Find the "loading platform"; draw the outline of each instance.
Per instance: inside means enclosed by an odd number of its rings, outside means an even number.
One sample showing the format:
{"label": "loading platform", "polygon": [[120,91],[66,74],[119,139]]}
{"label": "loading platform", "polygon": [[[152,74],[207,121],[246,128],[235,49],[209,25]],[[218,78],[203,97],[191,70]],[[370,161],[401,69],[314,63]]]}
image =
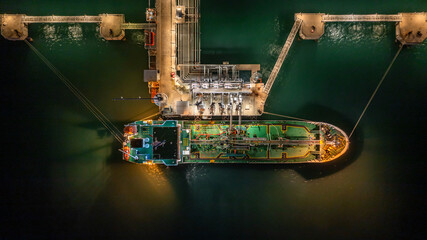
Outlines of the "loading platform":
{"label": "loading platform", "polygon": [[199,21],[200,17],[199,8],[200,0],[164,0],[156,1],[157,21],[157,43],[156,50],[157,54],[156,63],[159,86],[158,93],[162,100],[158,102],[159,108],[163,115],[167,117],[183,117],[207,119],[214,117],[228,118],[234,116],[241,116],[246,117],[262,115],[264,103],[260,97],[264,84],[259,80],[260,64],[231,64],[227,62],[220,64],[201,64],[200,27]]}

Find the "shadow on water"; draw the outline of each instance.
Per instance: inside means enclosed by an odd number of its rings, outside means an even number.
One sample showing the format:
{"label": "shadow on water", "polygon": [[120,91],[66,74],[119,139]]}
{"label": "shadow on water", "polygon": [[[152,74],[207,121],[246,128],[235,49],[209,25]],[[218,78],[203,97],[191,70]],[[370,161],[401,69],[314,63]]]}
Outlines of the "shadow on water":
{"label": "shadow on water", "polygon": [[[93,197],[91,204],[85,204],[84,211],[80,211],[70,214],[63,224],[58,224],[57,232],[63,233],[66,237],[77,238],[83,236],[99,237],[106,236],[110,238],[120,238],[124,236],[138,238],[142,236],[160,238],[169,236],[179,231],[177,224],[179,221],[178,206],[183,204],[183,198],[176,195],[178,191],[180,196],[185,195],[187,190],[185,176],[185,168],[173,168],[157,165],[151,166],[134,164],[123,161],[121,153],[116,150],[121,146],[115,142],[111,146],[111,155],[97,164],[104,164],[103,175],[102,179],[95,179],[97,191],[90,193]],[[83,221],[75,221],[79,218]]]}
{"label": "shadow on water", "polygon": [[[103,127],[99,121],[93,121],[81,123],[77,123],[69,121],[64,120],[65,123],[71,126],[75,126],[79,128],[87,129],[88,130],[95,131],[97,135],[100,139],[109,138],[107,137],[112,137],[112,134],[104,127]],[[116,127],[118,125],[114,123],[113,123]]]}
{"label": "shadow on water", "polygon": [[[83,155],[92,151],[95,151],[100,149],[110,147],[110,145],[112,149],[112,153],[119,153],[111,155],[116,157],[119,156],[119,160],[121,159],[120,155],[122,154],[117,149],[121,148],[121,144],[116,141],[109,130],[107,130],[104,126],[103,127],[99,121],[92,121],[80,123],[77,123],[69,121],[68,120],[67,124],[77,126],[77,127],[87,129],[92,131],[96,131],[97,135],[100,139],[112,138],[113,139],[113,143],[107,143],[101,146],[99,146],[92,148],[80,153],[77,154],[79,155]],[[120,134],[122,134],[121,132],[125,124],[130,123],[128,122],[112,122],[112,123],[120,132]],[[118,161],[116,158],[110,157],[105,160],[106,165],[107,164],[115,163]]]}

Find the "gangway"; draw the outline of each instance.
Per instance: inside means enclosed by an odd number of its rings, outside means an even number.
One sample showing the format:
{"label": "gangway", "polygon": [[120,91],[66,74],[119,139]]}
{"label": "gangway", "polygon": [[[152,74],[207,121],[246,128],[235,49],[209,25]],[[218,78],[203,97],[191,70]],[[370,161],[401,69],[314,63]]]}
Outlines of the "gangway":
{"label": "gangway", "polygon": [[275,80],[286,57],[297,33],[302,23],[302,20],[298,18],[294,23],[294,24],[290,33],[284,45],[275,65],[266,83],[263,91],[266,93],[265,97],[267,97]]}

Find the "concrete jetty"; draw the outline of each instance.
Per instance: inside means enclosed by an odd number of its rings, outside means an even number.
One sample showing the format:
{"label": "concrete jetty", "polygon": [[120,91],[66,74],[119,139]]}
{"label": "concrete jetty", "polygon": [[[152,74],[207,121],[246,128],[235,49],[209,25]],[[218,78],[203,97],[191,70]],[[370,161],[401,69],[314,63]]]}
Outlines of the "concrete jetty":
{"label": "concrete jetty", "polygon": [[20,14],[2,14],[1,17],[1,35],[5,38],[9,40],[23,40],[27,38],[28,36],[28,25],[23,21],[23,17],[26,15]]}
{"label": "concrete jetty", "polygon": [[324,33],[324,22],[322,21],[323,17],[326,14],[322,13],[298,13],[296,14],[295,15],[295,21],[299,20],[298,19],[302,21],[302,24],[299,32],[299,36],[303,39],[310,40],[316,40],[320,38]]}
{"label": "concrete jetty", "polygon": [[122,24],[124,23],[124,15],[120,14],[103,14],[99,16],[101,16],[100,29],[100,33],[103,38],[107,40],[121,40],[125,37],[125,32],[122,28]]}
{"label": "concrete jetty", "polygon": [[422,12],[420,13],[401,13],[402,20],[396,25],[396,38],[403,44],[412,45],[422,43],[426,39],[427,35],[427,12]]}
{"label": "concrete jetty", "polygon": [[156,64],[158,72],[159,86],[159,93],[163,93],[167,95],[167,99],[160,108],[174,108],[177,101],[189,101],[190,96],[188,95],[182,94],[175,89],[175,82],[172,75],[176,68],[175,61],[172,61],[172,55],[174,51],[172,42],[175,37],[173,34],[172,30],[175,18],[172,11],[176,4],[174,0],[164,0],[160,1],[156,1],[157,17],[157,53]]}

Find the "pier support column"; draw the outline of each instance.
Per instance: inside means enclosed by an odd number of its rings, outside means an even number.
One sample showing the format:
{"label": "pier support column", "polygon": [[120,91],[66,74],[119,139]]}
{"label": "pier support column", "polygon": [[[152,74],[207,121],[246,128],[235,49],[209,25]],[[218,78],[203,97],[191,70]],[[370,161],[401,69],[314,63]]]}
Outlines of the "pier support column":
{"label": "pier support column", "polygon": [[419,13],[400,13],[402,16],[402,21],[396,25],[396,37],[402,44],[411,45],[422,43],[426,39],[427,35],[427,12],[421,12]]}
{"label": "pier support column", "polygon": [[307,40],[318,40],[324,33],[324,23],[322,20],[322,16],[326,14],[322,13],[296,13],[295,16],[295,20],[299,18],[299,19],[303,20],[302,24],[300,28],[299,35],[302,39]]}
{"label": "pier support column", "polygon": [[24,23],[22,21],[24,14],[4,14],[2,15],[1,16],[1,35],[5,38],[9,40],[25,40],[28,36],[28,25]]}
{"label": "pier support column", "polygon": [[125,32],[122,28],[122,24],[124,23],[124,15],[122,14],[100,14],[101,18],[100,29],[100,33],[103,38],[107,40],[121,40],[125,37]]}

